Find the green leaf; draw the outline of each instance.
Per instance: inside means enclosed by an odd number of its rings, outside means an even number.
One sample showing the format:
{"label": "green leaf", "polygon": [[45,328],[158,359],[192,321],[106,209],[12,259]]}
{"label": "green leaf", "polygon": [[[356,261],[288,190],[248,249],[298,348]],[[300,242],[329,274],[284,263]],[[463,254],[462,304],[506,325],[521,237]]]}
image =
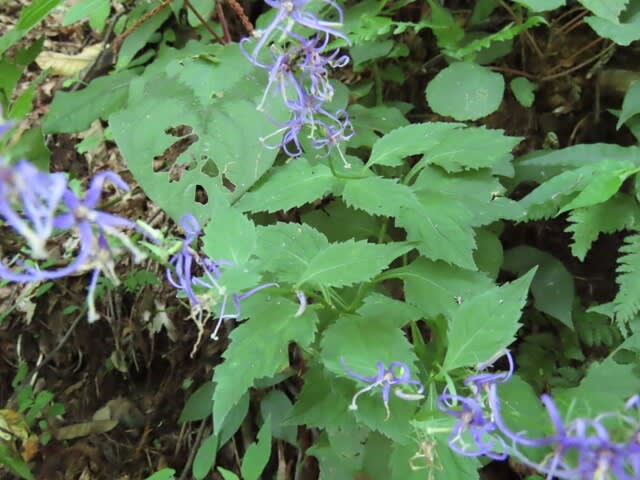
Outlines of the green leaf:
{"label": "green leaf", "polygon": [[640,113],[640,81],[634,81],[629,87],[626,93],[623,101],[622,108],[616,127],[618,129],[632,117]]}
{"label": "green leaf", "polygon": [[476,230],[476,240],[477,248],[474,254],[474,260],[477,265],[479,270],[495,280],[498,276],[502,265],[504,256],[502,243],[498,235],[488,229],[482,228]]}
{"label": "green leaf", "polygon": [[444,8],[438,3],[433,0],[428,0],[431,11],[432,30],[437,40],[438,46],[442,49],[451,48],[459,43],[464,36],[464,30],[456,20],[448,9]]}
{"label": "green leaf", "polygon": [[219,434],[219,439],[218,446],[221,447],[227,443],[235,433],[239,430],[249,411],[250,393],[246,392],[241,398],[233,407],[225,419],[224,424]]}
{"label": "green leaf", "polygon": [[561,7],[566,4],[566,0],[514,0],[515,3],[522,5],[530,10],[534,12],[542,12],[556,9]]}
{"label": "green leaf", "polygon": [[515,77],[510,83],[510,87],[518,102],[523,106],[527,108],[531,107],[535,99],[535,90],[537,89],[537,85],[524,77]]}
{"label": "green leaf", "polygon": [[[206,222],[212,213],[208,207],[195,201],[198,186],[209,196],[215,195],[214,189],[223,190],[231,202],[237,201],[271,166],[278,152],[264,148],[259,139],[274,131],[272,121],[255,111],[265,84],[264,74],[251,66],[240,52],[237,43],[225,46],[200,44],[191,42],[182,50],[164,49],[159,59],[149,66],[143,76],[131,82],[128,105],[126,109],[111,115],[109,120],[114,137],[132,173],[149,198],[177,221],[184,213],[191,213],[202,223]],[[277,120],[282,116],[283,107],[276,104],[266,106]],[[214,55],[217,61],[213,62],[206,59]]]}
{"label": "green leaf", "polygon": [[271,429],[273,437],[287,442],[292,445],[297,446],[297,430],[294,425],[285,424],[285,419],[288,418],[292,410],[293,406],[288,397],[281,390],[272,390],[266,394],[260,403],[260,413],[265,422],[269,420],[271,424]]}
{"label": "green leaf", "polygon": [[118,52],[118,58],[116,64],[116,69],[119,70],[127,66],[133,59],[136,54],[144,48],[158,28],[167,20],[171,14],[171,10],[166,8],[151,16],[135,28],[124,40]]}
{"label": "green leaf", "polygon": [[591,246],[601,233],[612,233],[627,229],[636,230],[640,224],[640,217],[635,200],[629,194],[618,193],[607,201],[587,208],[580,208],[572,210],[568,218],[570,224],[565,231],[572,233],[571,252],[582,262]]}
{"label": "green leaf", "polygon": [[346,206],[341,200],[331,202],[328,206],[323,209],[318,209],[302,215],[303,222],[323,233],[332,242],[349,240],[350,239],[368,239],[377,240],[380,228],[379,222],[373,217],[362,211],[353,209]]}
{"label": "green leaf", "polygon": [[101,32],[103,29],[111,9],[111,4],[109,0],[84,0],[77,3],[73,4],[66,13],[62,23],[64,27],[67,26],[85,18],[89,18],[89,23],[92,29]]}
{"label": "green leaf", "polygon": [[332,244],[313,257],[295,281],[296,285],[310,284],[320,286],[344,287],[369,280],[386,268],[391,261],[415,247],[406,243],[374,244],[363,241],[352,241]]}
{"label": "green leaf", "polygon": [[218,446],[218,435],[212,434],[202,442],[195,456],[192,467],[193,476],[198,480],[204,479],[210,471],[215,463]]}
{"label": "green leaf", "polygon": [[350,116],[351,122],[357,134],[349,142],[349,146],[353,148],[357,148],[361,146],[371,147],[379,138],[377,134],[386,134],[396,128],[406,126],[409,122],[398,108],[387,105],[381,105],[369,108],[356,103],[350,106],[347,110]]}
{"label": "green leaf", "polygon": [[420,257],[407,266],[385,272],[385,277],[403,279],[405,296],[408,303],[419,308],[425,318],[432,319],[440,315],[451,318],[459,308],[458,302],[464,302],[484,292],[493,286],[491,279],[483,273],[466,270],[441,262],[434,262]]}
{"label": "green leaf", "polygon": [[271,213],[281,210],[288,210],[322,198],[332,191],[336,180],[329,168],[323,164],[311,165],[307,158],[299,158],[290,161],[282,166],[274,167],[261,181],[254,189],[242,197],[236,205],[240,210],[253,212],[264,211]]}
{"label": "green leaf", "polygon": [[243,316],[249,316],[248,320],[236,328],[230,335],[231,342],[224,354],[225,361],[216,367],[213,379],[216,386],[213,399],[213,413],[215,433],[220,432],[230,411],[257,379],[272,376],[289,366],[288,347],[291,342],[296,342],[304,348],[313,341],[316,330],[317,316],[312,309],[307,309],[303,315],[296,318],[297,304],[287,299],[259,293],[243,301]]}
{"label": "green leaf", "polygon": [[637,13],[625,22],[621,23],[617,21],[613,21],[599,17],[587,17],[583,20],[600,36],[609,39],[622,46],[629,46],[631,43],[640,39],[640,13]]}
{"label": "green leaf", "polygon": [[519,246],[506,251],[503,269],[521,276],[535,266],[538,267],[531,285],[531,292],[534,298],[534,305],[536,309],[557,319],[570,329],[574,329],[572,314],[575,292],[573,277],[559,260],[553,256],[536,248],[527,246]]}
{"label": "green leaf", "polygon": [[182,411],[178,420],[179,423],[183,423],[202,420],[210,416],[213,402],[214,386],[213,382],[207,382],[202,385],[193,393],[189,397]]}
{"label": "green leaf", "polygon": [[218,471],[222,476],[224,480],[240,480],[240,478],[234,473],[221,467],[218,467]]}
{"label": "green leaf", "polygon": [[24,462],[19,453],[12,448],[9,443],[2,439],[0,442],[0,466],[4,467],[14,474],[25,480],[34,480],[34,477],[26,463]]}
{"label": "green leaf", "polygon": [[619,251],[620,256],[618,262],[616,283],[620,286],[613,303],[615,318],[617,324],[621,331],[626,334],[626,325],[640,310],[640,235],[634,234],[625,238],[625,242]]}
{"label": "green leaf", "polygon": [[144,480],[175,480],[175,475],[176,471],[173,469],[169,468],[165,468],[153,474],[149,477],[148,477]]}
{"label": "green leaf", "polygon": [[353,480],[362,466],[364,446],[368,432],[367,429],[352,421],[340,427],[324,431],[314,442],[311,448],[307,449],[307,454],[317,458],[320,472],[319,480]]}
{"label": "green leaf", "polygon": [[476,120],[492,113],[499,108],[504,92],[504,79],[501,75],[477,64],[465,62],[457,62],[440,71],[427,87],[426,96],[430,107],[436,114],[452,117],[456,120]]}
{"label": "green leaf", "polygon": [[515,340],[515,335],[520,326],[519,322],[521,311],[527,299],[527,291],[536,271],[532,270],[524,276],[513,282],[489,290],[463,303],[453,316],[449,323],[448,342],[448,349],[443,365],[443,371],[450,371],[456,368],[473,365],[487,360],[501,350],[505,348]]}
{"label": "green leaf", "polygon": [[372,318],[388,321],[400,328],[404,327],[407,323],[420,319],[422,316],[420,310],[409,303],[396,300],[377,292],[373,292],[366,296],[361,307],[356,311],[360,316],[371,319]]}
{"label": "green leaf", "polygon": [[554,397],[559,406],[564,406],[565,411],[570,410],[573,416],[587,416],[592,418],[597,415],[606,412],[619,411],[630,396],[640,391],[640,378],[637,374],[637,362],[621,364],[616,362],[617,353],[628,349],[636,354],[640,353],[640,334],[636,333],[625,341],[602,362],[593,362],[589,367],[585,376],[577,387],[564,390],[554,390]]}
{"label": "green leaf", "polygon": [[[209,202],[212,219],[204,228],[203,251],[209,258],[230,260],[237,265],[242,265],[249,260],[256,249],[256,228],[252,221],[242,214],[239,209],[230,207],[223,196],[219,201],[213,202],[210,197]],[[212,207],[211,203],[215,203]]]}
{"label": "green leaf", "polygon": [[362,179],[347,180],[342,191],[342,196],[348,206],[362,210],[374,215],[393,216],[399,216],[403,209],[412,207],[417,208],[421,207],[418,200],[411,188],[405,185],[400,183],[395,179],[390,179],[377,176],[373,176]]}
{"label": "green leaf", "polygon": [[613,22],[618,22],[618,18],[625,8],[629,0],[578,0],[582,5],[591,11],[594,15]]}
{"label": "green leaf", "polygon": [[4,54],[7,50],[21,39],[56,7],[63,1],[61,0],[35,0],[28,5],[22,8],[17,22],[13,29],[9,31],[0,37],[0,55]]}
{"label": "green leaf", "polygon": [[403,159],[409,156],[422,153],[437,145],[442,134],[450,130],[461,127],[461,124],[432,122],[431,123],[413,124],[398,128],[390,132],[378,140],[374,145],[366,167],[370,167],[374,165],[399,166],[403,164]]}
{"label": "green leaf", "polygon": [[241,468],[241,471],[243,480],[258,480],[268,461],[270,456],[272,447],[271,442],[272,438],[271,431],[271,422],[267,419],[259,430],[258,434],[257,443],[250,444],[245,452]]}
{"label": "green leaf", "polygon": [[43,122],[44,133],[72,133],[84,131],[90,127],[91,123],[100,118],[105,119],[111,114],[123,108],[127,103],[129,84],[137,76],[132,70],[125,70],[117,73],[97,78],[90,82],[86,88],[75,92],[69,92],[57,91],[49,110]]}

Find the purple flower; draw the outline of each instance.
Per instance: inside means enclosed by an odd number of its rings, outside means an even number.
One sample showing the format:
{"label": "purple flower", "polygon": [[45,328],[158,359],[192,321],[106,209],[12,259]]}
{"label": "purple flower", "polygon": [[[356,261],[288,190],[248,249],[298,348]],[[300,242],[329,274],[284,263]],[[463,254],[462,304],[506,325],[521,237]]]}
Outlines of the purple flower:
{"label": "purple flower", "polygon": [[444,393],[438,397],[438,408],[443,412],[454,417],[458,420],[455,424],[448,438],[448,443],[451,449],[460,455],[470,457],[485,456],[497,460],[504,460],[507,456],[507,448],[503,439],[495,434],[497,429],[495,423],[486,416],[481,405],[476,399]]}
{"label": "purple flower", "polygon": [[[388,419],[390,415],[389,405],[389,399],[391,391],[398,397],[407,400],[418,400],[423,398],[424,387],[421,382],[410,377],[410,370],[407,364],[400,362],[391,362],[387,369],[382,361],[376,362],[376,366],[377,372],[375,376],[363,376],[351,370],[346,364],[343,358],[341,358],[341,363],[345,371],[349,376],[368,384],[367,386],[356,392],[349,407],[350,410],[357,410],[357,398],[362,394],[378,387],[382,387],[382,396]],[[416,393],[407,393],[398,387],[402,385],[413,385],[417,386]]]}

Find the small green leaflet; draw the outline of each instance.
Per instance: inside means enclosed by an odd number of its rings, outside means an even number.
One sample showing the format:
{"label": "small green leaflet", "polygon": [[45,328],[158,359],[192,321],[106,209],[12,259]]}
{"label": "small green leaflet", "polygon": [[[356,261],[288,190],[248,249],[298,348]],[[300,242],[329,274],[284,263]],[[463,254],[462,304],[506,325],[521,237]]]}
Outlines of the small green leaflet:
{"label": "small green leaflet", "polygon": [[179,417],[178,422],[182,423],[202,420],[208,417],[211,413],[213,393],[214,393],[214,384],[211,382],[206,382],[190,395]]}
{"label": "small green leaflet", "polygon": [[176,471],[173,469],[169,468],[165,468],[153,474],[149,477],[148,477],[144,480],[175,480],[175,475]]}
{"label": "small green leaflet", "polygon": [[537,89],[537,85],[524,77],[517,77],[510,81],[510,87],[514,95],[520,104],[525,107],[528,108],[532,106],[535,99],[535,90]]}
{"label": "small green leaflet", "polygon": [[253,212],[264,211],[271,213],[281,210],[288,210],[322,198],[331,192],[337,180],[326,165],[322,164],[311,165],[307,158],[299,158],[290,161],[282,166],[274,167],[260,182],[254,189],[242,197],[236,205],[240,210]]}
{"label": "small green leaflet", "polygon": [[211,435],[204,440],[199,447],[194,459],[192,469],[193,476],[198,480],[203,480],[207,475],[215,463],[218,446],[218,435],[212,433]]}
{"label": "small green leaflet", "polygon": [[263,419],[270,419],[272,434],[274,438],[285,441],[294,446],[298,446],[297,437],[297,430],[295,426],[285,422],[292,410],[293,406],[291,401],[283,391],[274,389],[268,392],[262,399],[260,403],[260,414]]}
{"label": "small green leaflet", "polygon": [[460,367],[469,366],[486,361],[498,352],[511,344],[515,339],[515,335],[520,326],[519,322],[521,310],[526,302],[529,287],[536,270],[532,270],[516,281],[501,286],[495,287],[463,303],[449,322],[448,343],[448,349],[443,365],[443,371],[450,371]]}
{"label": "small green leaflet", "polygon": [[426,151],[437,144],[441,135],[445,132],[453,129],[462,127],[462,124],[433,122],[431,123],[414,124],[398,128],[390,132],[377,141],[374,145],[369,159],[365,166],[370,167],[374,165],[398,166],[402,165],[405,157],[422,153]]}
{"label": "small green leaflet", "polygon": [[303,347],[309,345],[314,339],[318,317],[310,308],[299,318],[294,317],[298,307],[297,303],[281,297],[274,297],[262,292],[243,301],[243,314],[250,319],[238,326],[230,335],[231,343],[224,354],[225,361],[215,368],[213,380],[216,385],[213,400],[213,414],[215,433],[219,433],[223,427],[226,417],[235,405],[258,378],[270,377],[289,366],[288,347],[291,342],[297,342]]}
{"label": "small green leaflet", "polygon": [[583,261],[593,242],[603,233],[612,233],[626,229],[636,230],[640,224],[640,214],[638,210],[636,201],[629,195],[624,193],[618,193],[607,201],[587,208],[579,208],[571,211],[568,219],[571,224],[567,227],[566,232],[572,233],[571,251],[579,260]]}
{"label": "small green leaflet", "polygon": [[445,263],[440,261],[436,262],[420,257],[407,266],[385,272],[385,277],[403,279],[407,303],[419,308],[426,319],[434,319],[440,314],[450,318],[459,307],[458,302],[465,302],[486,291],[494,285],[491,279],[483,273],[466,270]]}
{"label": "small green leaflet", "polygon": [[271,453],[271,442],[272,438],[271,431],[271,421],[267,418],[258,433],[257,443],[251,443],[245,452],[241,468],[241,471],[243,480],[258,480],[268,461]]}
{"label": "small green leaflet", "polygon": [[617,276],[616,281],[619,285],[619,289],[613,302],[613,307],[616,322],[622,333],[626,333],[626,325],[637,313],[640,309],[640,234],[635,234],[627,237],[624,244],[619,251],[620,257],[618,261]]}
{"label": "small green leaflet", "polygon": [[530,10],[534,12],[542,12],[556,9],[561,7],[565,5],[566,0],[514,0],[514,2],[522,5],[526,7]]}
{"label": "small green leaflet", "polygon": [[[115,69],[119,70],[124,68],[132,61],[136,54],[142,50],[147,44],[156,31],[167,19],[171,14],[171,9],[163,9],[145,20],[126,36],[121,46],[118,51],[118,56]],[[143,18],[143,14],[148,12],[142,11],[139,18]],[[150,5],[147,6],[148,11],[152,10]]]}

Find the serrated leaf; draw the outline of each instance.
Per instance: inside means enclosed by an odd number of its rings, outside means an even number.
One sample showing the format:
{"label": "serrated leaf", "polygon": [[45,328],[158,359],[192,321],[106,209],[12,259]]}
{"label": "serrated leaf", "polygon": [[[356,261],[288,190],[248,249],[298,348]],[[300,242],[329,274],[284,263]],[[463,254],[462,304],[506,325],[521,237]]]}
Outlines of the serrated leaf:
{"label": "serrated leaf", "polygon": [[619,251],[620,255],[618,263],[616,283],[620,286],[613,303],[613,310],[616,322],[621,331],[624,335],[627,329],[626,327],[628,323],[636,314],[640,309],[640,235],[636,234],[627,237],[624,244]]}
{"label": "serrated leaf", "polygon": [[127,70],[113,74],[93,79],[85,89],[74,92],[57,91],[43,122],[43,130],[47,133],[67,133],[80,132],[88,129],[95,120],[100,118],[105,119],[111,114],[121,109],[126,105],[130,82],[138,76],[133,71]]}
{"label": "serrated leaf", "polygon": [[428,85],[425,94],[430,107],[434,112],[444,116],[449,116],[459,121],[466,120],[476,120],[492,113],[498,109],[502,100],[505,85],[502,75],[474,63],[466,62],[457,62],[440,71]]}
{"label": "serrated leaf", "polygon": [[571,211],[568,219],[571,224],[567,227],[566,231],[572,233],[572,242],[571,246],[572,254],[582,262],[591,246],[601,233],[612,233],[626,229],[637,229],[640,224],[640,218],[635,200],[629,195],[620,193],[602,203],[588,208],[580,208]]}
{"label": "serrated leaf", "polygon": [[503,269],[518,275],[523,275],[533,267],[538,267],[531,285],[531,292],[534,298],[534,305],[536,309],[557,319],[570,329],[574,329],[572,318],[575,290],[573,277],[562,263],[555,257],[534,247],[526,246],[519,246],[508,250],[505,254]]}
{"label": "serrated leaf", "polygon": [[443,365],[443,370],[450,371],[456,368],[473,365],[487,360],[501,350],[505,348],[515,340],[515,335],[520,326],[519,322],[521,310],[526,302],[528,289],[536,270],[532,270],[524,276],[513,282],[494,288],[463,303],[455,313],[449,323],[448,342],[448,349]]}
{"label": "serrated leaf", "polygon": [[[203,224],[210,217],[210,208],[195,201],[198,186],[209,195],[214,195],[213,188],[222,189],[232,202],[239,199],[271,166],[278,152],[264,148],[259,138],[272,133],[274,129],[272,121],[255,111],[264,85],[264,77],[245,60],[236,43],[225,46],[205,45],[192,42],[181,50],[165,49],[162,56],[147,68],[144,75],[131,83],[128,108],[112,115],[109,120],[114,137],[132,173],[147,195],[177,221],[184,213],[191,213]],[[283,107],[269,100],[273,105],[266,106],[277,120],[282,117]],[[216,55],[217,62],[204,61],[202,55]],[[154,158],[161,163],[162,171],[154,172]],[[182,173],[178,181],[172,180],[173,172]],[[145,128],[139,128],[142,120]]]}
{"label": "serrated leaf", "polygon": [[192,472],[196,480],[201,480],[206,477],[215,463],[218,446],[218,435],[212,434],[203,441],[197,451],[193,461]]}
{"label": "serrated leaf", "polygon": [[515,97],[520,104],[525,107],[528,108],[532,106],[535,99],[535,90],[537,89],[537,85],[524,77],[515,77],[510,83],[510,87]]}
{"label": "serrated leaf", "polygon": [[272,438],[271,433],[271,422],[267,419],[259,430],[256,443],[250,444],[245,452],[241,468],[241,471],[243,480],[258,480],[268,461],[271,453],[271,442]]}
{"label": "serrated leaf", "polygon": [[373,217],[362,211],[347,207],[341,200],[331,202],[326,208],[312,211],[302,215],[303,222],[323,233],[332,242],[354,239],[358,240],[363,239],[377,240],[379,234],[380,228],[379,222]]}
{"label": "serrated leaf", "polygon": [[348,206],[362,210],[374,215],[394,216],[398,216],[404,208],[419,208],[418,200],[411,188],[403,184],[399,183],[394,179],[390,179],[377,176],[373,176],[362,179],[348,180],[346,181],[341,195]]}
{"label": "serrated leaf", "polygon": [[225,197],[214,200],[209,197],[209,203],[212,219],[203,230],[203,251],[210,259],[223,259],[230,260],[237,265],[242,265],[249,260],[256,249],[256,228],[252,221],[242,214],[240,210],[229,206]]}
{"label": "serrated leaf", "polygon": [[253,212],[264,211],[271,213],[281,210],[288,210],[322,198],[332,191],[336,180],[329,168],[323,164],[312,165],[305,157],[289,161],[286,165],[273,168],[261,181],[259,185],[243,197],[236,205],[240,210]]}
{"label": "serrated leaf", "polygon": [[620,15],[625,8],[629,0],[578,0],[581,4],[597,16],[613,22],[617,22]]}
{"label": "serrated leaf", "polygon": [[624,22],[612,21],[604,18],[592,16],[584,18],[584,21],[600,36],[611,40],[617,44],[623,46],[629,46],[631,43],[640,39],[640,14],[636,14]]}
{"label": "serrated leaf", "polygon": [[230,334],[231,342],[224,354],[225,361],[215,368],[213,380],[216,385],[213,400],[213,414],[215,433],[220,432],[230,411],[257,379],[274,375],[289,366],[288,349],[290,342],[298,342],[303,348],[312,342],[316,331],[317,316],[313,310],[307,309],[303,315],[296,318],[297,304],[287,299],[257,294],[243,301],[243,314],[250,318]]}
{"label": "serrated leaf", "polygon": [[458,302],[464,302],[484,292],[493,286],[492,280],[483,273],[466,270],[441,262],[434,262],[420,257],[407,266],[385,272],[385,276],[403,279],[405,296],[408,303],[419,308],[425,318],[433,319],[440,315],[451,317],[459,307]]}
{"label": "serrated leaf", "polygon": [[339,287],[348,286],[355,283],[367,281],[379,273],[396,258],[414,248],[413,245],[403,243],[381,244],[374,244],[363,241],[350,241],[330,245],[311,259],[305,269],[299,276],[295,283],[299,286],[305,284]]}
{"label": "serrated leaf", "polygon": [[622,106],[622,109],[620,113],[616,127],[618,129],[632,117],[640,113],[640,81],[634,81],[629,87],[625,95]]}
{"label": "serrated leaf", "polygon": [[387,105],[381,105],[369,108],[357,103],[349,106],[348,111],[354,130],[358,133],[349,141],[349,146],[353,148],[357,148],[361,146],[371,147],[379,138],[377,134],[385,134],[396,128],[410,124],[398,108]]}
{"label": "serrated leaf", "polygon": [[365,297],[363,304],[356,312],[364,318],[369,318],[384,319],[401,328],[410,322],[420,319],[422,315],[419,309],[409,303],[396,300],[377,292],[373,292]]}
{"label": "serrated leaf", "polygon": [[370,167],[374,165],[399,166],[403,164],[403,159],[409,156],[418,154],[426,151],[437,144],[442,134],[450,130],[461,127],[461,124],[432,122],[431,123],[413,124],[398,128],[390,132],[377,141],[374,145],[366,167]]}

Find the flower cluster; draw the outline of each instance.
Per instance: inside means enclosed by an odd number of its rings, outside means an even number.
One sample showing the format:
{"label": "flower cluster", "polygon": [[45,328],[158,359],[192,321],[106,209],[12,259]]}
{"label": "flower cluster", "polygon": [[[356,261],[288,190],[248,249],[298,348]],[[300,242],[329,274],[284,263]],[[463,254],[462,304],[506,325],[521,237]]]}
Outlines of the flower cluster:
{"label": "flower cluster", "polygon": [[[521,432],[514,432],[503,419],[497,385],[508,381],[513,373],[513,360],[509,352],[504,352],[509,362],[509,372],[485,373],[491,362],[480,365],[478,369],[481,373],[468,377],[464,382],[473,394],[469,398],[444,392],[439,398],[439,408],[458,419],[449,438],[449,446],[458,454],[466,456],[486,456],[493,459],[504,460],[509,454],[526,465],[546,475],[547,480],[555,478],[572,480],[616,478],[620,480],[640,479],[640,396],[635,396],[627,402],[625,414],[605,413],[592,419],[576,418],[568,422],[564,422],[551,396],[545,394],[540,396],[555,432],[547,437],[532,438]],[[541,461],[532,460],[524,451],[541,448],[552,451]],[[619,441],[617,437],[620,432],[631,432],[624,441]]]}
{"label": "flower cluster", "polygon": [[[199,330],[199,336],[192,352],[195,352],[204,331],[204,325],[208,319],[213,308],[220,302],[220,307],[217,323],[211,335],[212,339],[217,340],[219,329],[225,319],[238,319],[241,309],[241,301],[266,288],[279,286],[275,283],[269,283],[260,285],[244,293],[230,293],[217,281],[221,278],[223,268],[235,266],[232,261],[223,259],[212,260],[199,254],[192,246],[201,233],[201,228],[196,219],[191,215],[184,215],[179,222],[185,234],[185,237],[178,252],[170,258],[168,267],[166,271],[168,281],[177,289],[185,294],[189,301],[191,306],[193,318]],[[230,299],[235,311],[231,314],[226,310]]]}
{"label": "flower cluster", "polygon": [[[101,172],[95,175],[84,195],[79,195],[69,187],[66,176],[60,173],[41,172],[26,160],[21,160],[11,166],[0,156],[0,219],[21,236],[28,246],[30,257],[35,260],[50,260],[47,244],[54,236],[71,232],[78,238],[79,246],[76,256],[64,266],[56,268],[41,268],[39,263],[15,257],[11,262],[0,261],[0,280],[25,283],[56,279],[93,269],[87,296],[88,319],[91,323],[99,318],[95,308],[95,293],[99,276],[103,271],[115,284],[119,283],[114,271],[115,263],[114,256],[116,243],[131,253],[135,262],[141,261],[145,256],[122,230],[141,230],[136,223],[120,216],[98,210],[104,184],[107,180],[121,190],[128,191],[128,186],[118,175],[110,171]],[[6,131],[5,125],[0,131]]]}
{"label": "flower cluster", "polygon": [[[410,370],[407,364],[400,362],[390,362],[388,369],[383,362],[379,361],[376,364],[377,371],[375,376],[364,376],[353,371],[345,364],[344,359],[341,358],[342,365],[346,373],[350,376],[360,381],[369,384],[354,394],[349,410],[357,410],[357,400],[360,395],[370,391],[378,387],[382,387],[382,396],[388,419],[390,417],[389,400],[392,391],[396,396],[405,400],[418,400],[423,398],[424,387],[420,381],[411,378],[410,374]],[[415,392],[406,392],[399,387],[408,385],[414,385]]]}
{"label": "flower cluster", "polygon": [[[249,37],[243,39],[240,44],[241,50],[252,63],[268,72],[268,83],[257,110],[263,110],[270,92],[275,89],[279,92],[285,105],[292,115],[287,122],[275,122],[279,129],[260,140],[268,148],[282,148],[289,157],[302,155],[300,135],[307,130],[312,148],[325,150],[327,157],[335,148],[346,167],[350,167],[338,144],[351,138],[354,132],[346,110],[331,113],[325,109],[325,104],[333,99],[334,90],[329,80],[330,69],[344,67],[349,61],[348,56],[341,54],[339,50],[327,51],[331,37],[337,37],[349,42],[347,37],[338,30],[342,23],[343,12],[332,0],[322,0],[333,10],[338,22],[323,21],[306,9],[311,0],[264,0],[269,5],[277,10],[274,20],[263,30],[254,30],[255,44],[249,52]],[[296,27],[315,31],[310,39],[295,32]],[[276,145],[268,144],[268,140],[282,134],[282,141]]]}

